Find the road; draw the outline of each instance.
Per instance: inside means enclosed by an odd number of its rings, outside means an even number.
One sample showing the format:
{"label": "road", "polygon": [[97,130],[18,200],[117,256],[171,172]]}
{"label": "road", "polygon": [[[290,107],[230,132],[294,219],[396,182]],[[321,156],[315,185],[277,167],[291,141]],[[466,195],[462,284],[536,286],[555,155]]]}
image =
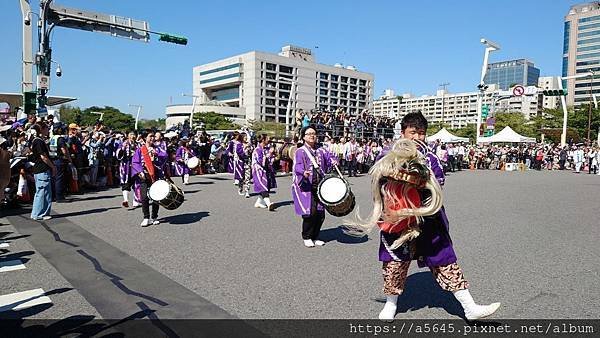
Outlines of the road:
{"label": "road", "polygon": [[[186,202],[175,211],[160,210],[161,225],[140,228],[141,210],[128,210],[120,206],[120,189],[113,189],[71,197],[73,202],[53,205],[54,219],[44,222],[32,222],[26,210],[12,211],[0,219],[0,239],[10,246],[1,250],[0,262],[20,260],[25,268],[3,272],[1,296],[41,287],[51,301],[20,310],[0,313],[13,318],[105,318],[114,319],[151,317],[158,318],[327,318],[375,318],[382,306],[380,264],[377,260],[378,234],[363,239],[345,236],[339,228],[344,220],[327,215],[321,236],[327,243],[324,247],[306,248],[302,245],[300,218],[294,214],[290,191],[290,177],[279,177],[277,193],[271,197],[278,205],[274,212],[253,208],[254,200],[238,196],[228,175],[192,176],[190,185],[184,187]],[[475,300],[482,303],[500,301],[503,305],[493,318],[600,318],[600,295],[597,291],[600,269],[599,222],[600,176],[564,172],[537,172],[463,171],[449,176],[444,191],[454,246]],[[418,269],[415,263],[410,270],[405,292],[400,298],[397,318],[430,318],[453,319],[463,316],[460,304],[438,287],[428,269]],[[363,215],[371,206],[368,174],[350,180]]]}

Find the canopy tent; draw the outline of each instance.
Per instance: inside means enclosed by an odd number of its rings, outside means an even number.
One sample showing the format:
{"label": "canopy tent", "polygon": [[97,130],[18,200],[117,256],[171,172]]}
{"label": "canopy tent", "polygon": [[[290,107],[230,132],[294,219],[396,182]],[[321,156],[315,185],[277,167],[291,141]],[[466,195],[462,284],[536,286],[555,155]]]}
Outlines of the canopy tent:
{"label": "canopy tent", "polygon": [[535,143],[536,139],[534,138],[523,136],[517,133],[508,126],[506,126],[503,130],[496,134],[492,136],[488,137],[480,137],[478,143]]}
{"label": "canopy tent", "polygon": [[430,136],[426,138],[427,143],[428,142],[434,142],[438,140],[445,143],[469,142],[469,138],[461,137],[456,136],[450,133],[446,128],[443,128],[433,135]]}

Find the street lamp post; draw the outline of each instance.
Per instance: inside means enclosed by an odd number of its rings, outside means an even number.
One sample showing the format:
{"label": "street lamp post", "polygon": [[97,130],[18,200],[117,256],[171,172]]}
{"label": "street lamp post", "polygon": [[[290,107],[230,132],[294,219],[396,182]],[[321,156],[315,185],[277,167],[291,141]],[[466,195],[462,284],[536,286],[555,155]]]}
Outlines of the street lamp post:
{"label": "street lamp post", "polygon": [[588,122],[587,135],[587,139],[590,143],[591,141],[591,127],[592,107],[592,102],[594,101],[593,92],[593,86],[594,74],[596,73],[592,70],[588,71],[591,73],[590,78],[590,99],[588,113]]}
{"label": "street lamp post", "polygon": [[444,128],[443,127],[444,119],[444,99],[446,90],[448,85],[450,85],[450,83],[446,82],[439,85],[439,87],[441,87],[443,91],[442,92],[442,99],[441,114],[441,118],[440,127]]}
{"label": "street lamp post", "polygon": [[187,97],[193,97],[193,101],[192,108],[190,114],[189,122],[190,126],[190,130],[192,130],[193,124],[193,117],[197,100],[200,96],[196,95],[193,95],[182,93],[182,96]]}
{"label": "street lamp post", "polygon": [[476,143],[480,142],[479,141],[481,124],[482,122],[481,118],[483,99],[486,87],[484,81],[485,76],[487,71],[488,61],[490,52],[499,50],[500,46],[486,39],[483,38],[479,41],[486,46],[484,54],[483,64],[482,66],[480,82],[478,86],[479,90],[477,106],[477,114],[476,139]]}
{"label": "street lamp post", "polygon": [[130,107],[138,107],[136,116],[134,129],[137,131],[138,129],[138,124],[140,113],[142,109],[142,105],[130,104],[127,105]]}
{"label": "street lamp post", "polygon": [[[561,95],[561,103],[563,111],[563,125],[561,137],[561,145],[563,148],[566,144],[567,122],[568,114],[565,95]],[[588,76],[593,78],[594,73],[589,72],[581,74],[563,77],[558,77],[558,86],[560,91],[564,90],[562,80],[567,80],[588,77]]]}
{"label": "street lamp post", "polygon": [[280,77],[279,80],[282,81],[291,83],[290,93],[290,97],[288,98],[288,102],[286,110],[286,123],[285,127],[286,131],[286,136],[289,136],[289,132],[291,131],[290,115],[292,103],[292,99],[295,94],[296,87],[298,82],[284,77]]}

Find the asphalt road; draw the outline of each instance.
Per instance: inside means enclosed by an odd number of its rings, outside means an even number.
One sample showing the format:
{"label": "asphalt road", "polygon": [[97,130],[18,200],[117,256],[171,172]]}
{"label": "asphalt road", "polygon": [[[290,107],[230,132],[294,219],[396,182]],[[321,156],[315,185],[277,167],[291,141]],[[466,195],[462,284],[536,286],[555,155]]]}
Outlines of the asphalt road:
{"label": "asphalt road", "polygon": [[[54,303],[28,310],[27,318],[63,318],[76,315],[114,319],[151,314],[159,318],[375,318],[382,306],[382,283],[377,255],[378,241],[376,232],[367,240],[348,237],[338,229],[344,220],[327,215],[321,235],[328,245],[309,249],[302,246],[300,218],[294,214],[289,177],[278,177],[278,188],[272,198],[278,204],[275,212],[253,208],[254,200],[238,196],[228,175],[192,176],[190,185],[184,187],[186,202],[175,211],[160,210],[161,225],[141,228],[141,209],[130,210],[120,207],[120,189],[114,189],[72,197],[71,203],[53,205],[54,219],[41,223],[27,221],[27,211],[0,218],[2,235],[11,246],[0,258],[26,258],[27,269],[2,273],[1,295],[42,286]],[[597,291],[600,269],[599,224],[600,176],[564,172],[531,172],[467,171],[449,175],[445,189],[445,202],[455,249],[475,300],[482,303],[500,301],[502,306],[494,318],[600,318],[600,295]],[[459,318],[463,312],[452,296],[438,287],[428,269],[418,269],[415,263],[411,268],[404,294],[400,297],[398,318]],[[361,211],[365,213],[372,207],[368,175],[350,179]]]}

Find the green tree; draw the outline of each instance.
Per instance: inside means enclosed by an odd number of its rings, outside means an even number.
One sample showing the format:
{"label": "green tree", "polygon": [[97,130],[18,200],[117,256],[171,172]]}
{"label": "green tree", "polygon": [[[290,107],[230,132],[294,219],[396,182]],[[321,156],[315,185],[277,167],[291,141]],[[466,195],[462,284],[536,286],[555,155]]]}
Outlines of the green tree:
{"label": "green tree", "polygon": [[148,119],[140,119],[138,122],[138,128],[143,129],[151,129],[164,130],[166,127],[166,119],[164,118],[161,118],[152,120]]}
{"label": "green tree", "polygon": [[476,124],[468,124],[466,127],[448,130],[453,134],[460,137],[468,137],[471,143],[475,143],[476,141]]}
{"label": "green tree", "polygon": [[197,127],[200,123],[204,123],[206,130],[223,130],[236,129],[238,126],[233,123],[232,120],[220,114],[213,112],[194,113],[193,124]]}
{"label": "green tree", "polygon": [[74,123],[80,124],[81,122],[81,115],[82,113],[80,108],[69,105],[61,105],[59,108],[59,113],[60,121],[67,124]]}
{"label": "green tree", "polygon": [[[581,139],[587,138],[587,130],[588,126],[589,110],[590,106],[587,104],[583,104],[578,107],[569,111],[567,121],[568,127],[575,129],[578,133]],[[597,132],[600,127],[600,109],[594,109],[592,106],[591,117],[591,129],[590,138],[593,140],[597,138]]]}
{"label": "green tree", "polygon": [[285,137],[285,124],[276,122],[269,122],[250,120],[249,123],[249,127],[257,134],[267,134],[273,137],[281,138]]}
{"label": "green tree", "polygon": [[122,113],[121,111],[116,108],[108,106],[102,107],[93,106],[86,109],[82,112],[82,119],[81,126],[92,126],[100,117],[100,115],[91,113],[96,112],[103,113],[103,124],[109,128],[114,130],[125,131],[133,130],[135,125],[135,118],[129,114]]}
{"label": "green tree", "polygon": [[498,132],[505,128],[506,126],[510,126],[514,131],[522,135],[530,137],[538,137],[539,133],[534,124],[534,122],[526,120],[522,113],[518,112],[509,112],[505,113],[497,113],[495,116],[496,120],[495,127],[496,132]]}

